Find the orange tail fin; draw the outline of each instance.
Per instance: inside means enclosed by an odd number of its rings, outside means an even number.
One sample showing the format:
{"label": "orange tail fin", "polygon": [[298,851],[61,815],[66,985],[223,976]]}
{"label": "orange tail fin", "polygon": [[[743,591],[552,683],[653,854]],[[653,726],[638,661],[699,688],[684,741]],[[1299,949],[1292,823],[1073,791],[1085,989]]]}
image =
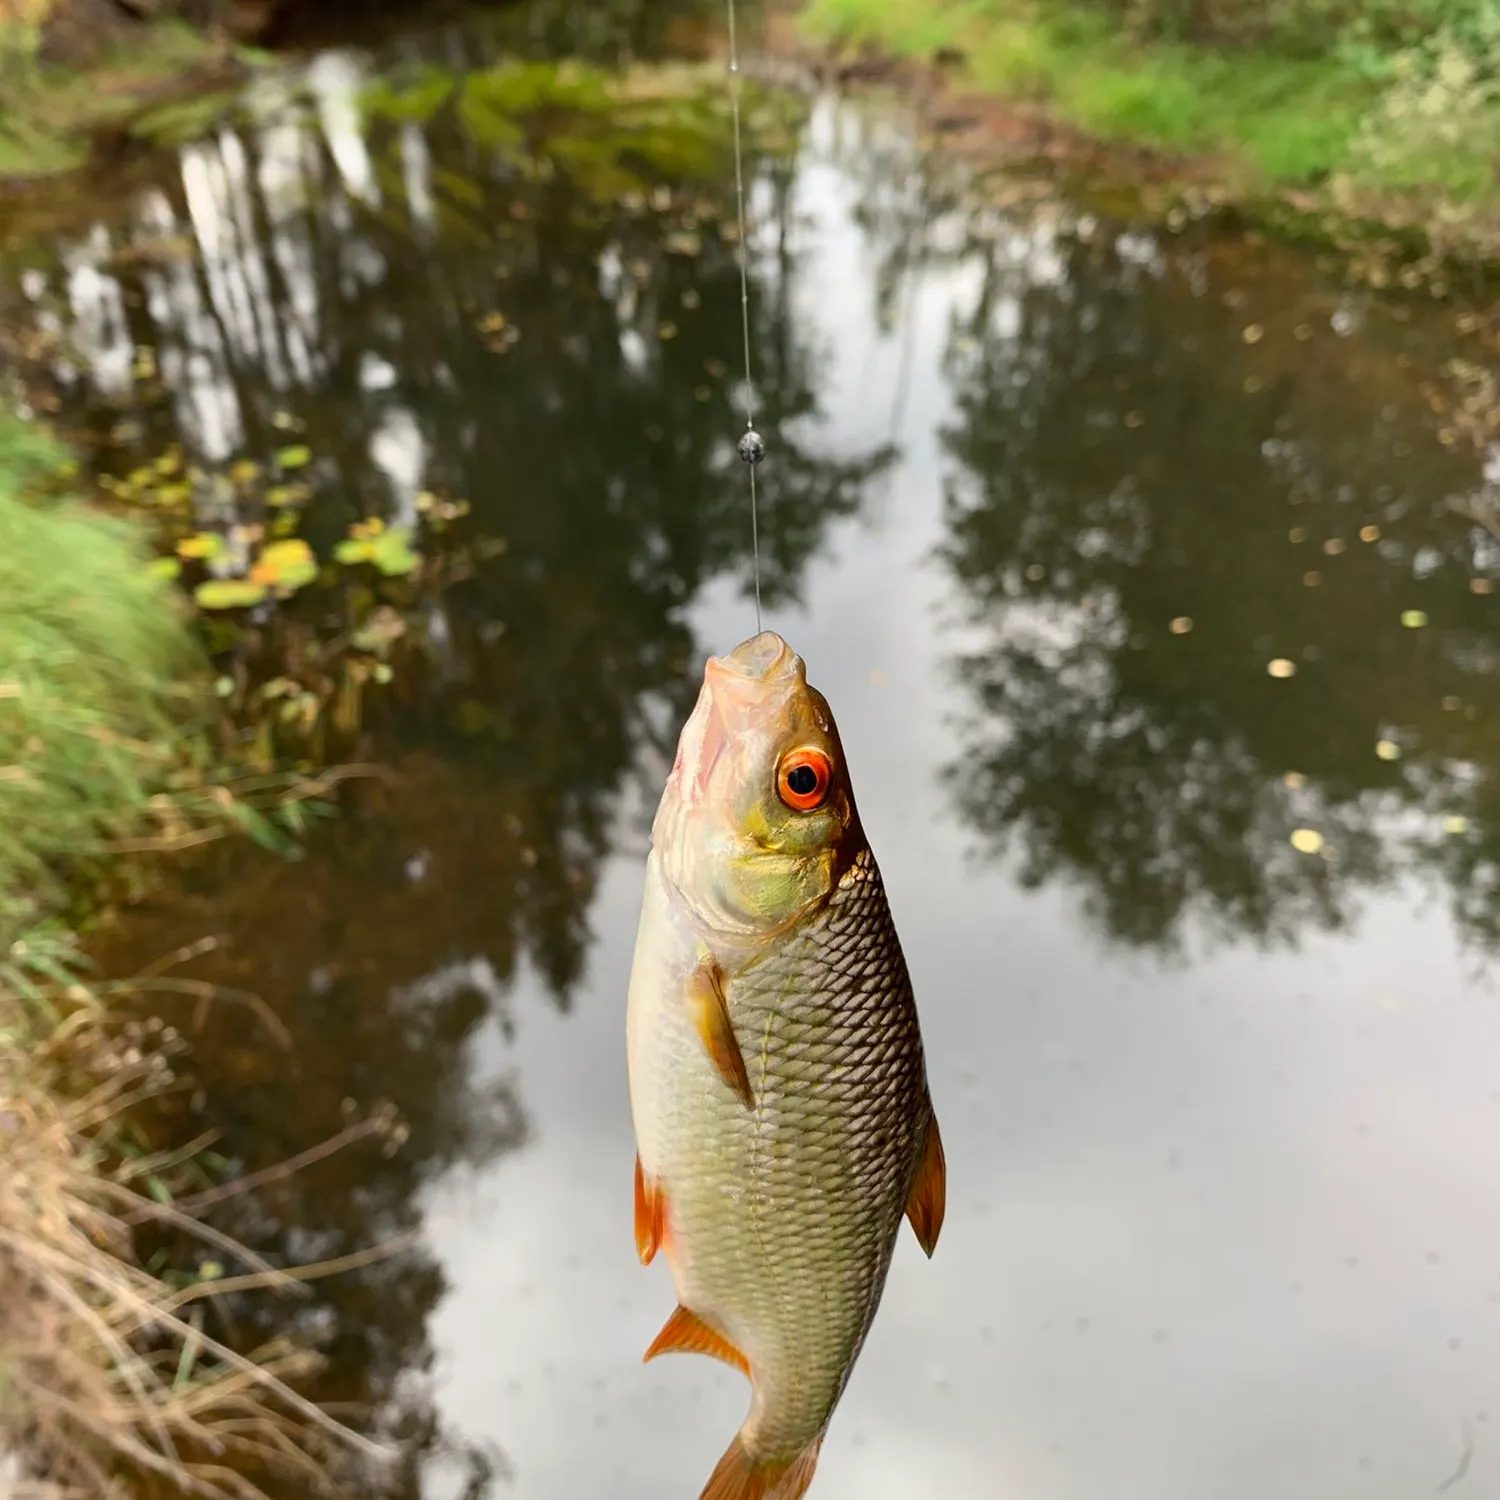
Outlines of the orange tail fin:
{"label": "orange tail fin", "polygon": [[801,1500],[811,1483],[815,1472],[822,1440],[821,1434],[799,1454],[788,1460],[759,1460],[751,1457],[738,1433],[719,1462],[699,1500]]}

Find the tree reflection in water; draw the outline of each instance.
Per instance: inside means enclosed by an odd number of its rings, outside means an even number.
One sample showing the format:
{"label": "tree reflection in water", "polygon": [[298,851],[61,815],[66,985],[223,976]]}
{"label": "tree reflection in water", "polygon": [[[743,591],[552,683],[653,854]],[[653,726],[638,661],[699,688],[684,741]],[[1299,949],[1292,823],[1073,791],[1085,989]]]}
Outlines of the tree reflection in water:
{"label": "tree reflection in water", "polygon": [[[1105,933],[1129,944],[1174,948],[1192,932],[1271,943],[1348,923],[1361,896],[1417,868],[1443,873],[1460,927],[1482,948],[1500,939],[1493,898],[1500,875],[1500,786],[1496,780],[1497,636],[1484,580],[1500,565],[1500,550],[1481,528],[1460,523],[1442,501],[1485,484],[1476,457],[1438,444],[1420,386],[1422,344],[1396,321],[1338,338],[1361,309],[1339,292],[1286,276],[1282,251],[1227,244],[1208,230],[1166,237],[1042,203],[1039,213],[995,205],[1035,196],[1014,177],[975,180],[952,159],[889,142],[883,159],[861,140],[865,224],[882,248],[881,308],[890,313],[908,276],[959,270],[945,361],[957,414],[944,438],[950,459],[942,562],[958,584],[967,648],[954,662],[972,704],[949,781],[964,817],[993,852],[1014,852],[1025,883],[1071,882]],[[1301,827],[1326,840],[1322,858],[1297,852],[1289,839]],[[1424,611],[1427,628],[1403,628],[1405,610]],[[1267,672],[1277,657],[1294,664],[1290,678]]]}
{"label": "tree reflection in water", "polygon": [[[565,1009],[585,961],[594,889],[637,770],[657,778],[690,702],[699,649],[683,613],[710,581],[729,576],[748,592],[750,540],[725,330],[739,328],[739,279],[726,220],[727,115],[699,84],[634,71],[625,92],[612,74],[485,53],[467,29],[397,45],[403,63],[371,82],[348,58],[315,66],[309,95],[265,103],[260,118],[186,145],[120,228],[102,224],[27,252],[31,316],[63,337],[50,399],[111,471],[122,472],[178,440],[205,474],[263,467],[292,439],[311,450],[298,533],[325,559],[357,519],[417,525],[425,496],[463,497],[468,513],[424,537],[421,579],[312,587],[250,628],[213,627],[220,667],[248,703],[256,683],[308,680],[379,598],[402,640],[399,673],[329,753],[394,765],[398,780],[364,790],[303,863],[291,869],[233,850],[208,857],[180,887],[150,898],[96,946],[101,962],[122,973],[211,933],[221,944],[186,970],[197,980],[259,991],[292,1037],[283,1053],[232,1006],[207,1006],[194,1042],[205,1103],[183,1097],[162,1132],[178,1140],[212,1128],[231,1171],[260,1171],[345,1127],[348,1110],[392,1106],[408,1138],[388,1162],[365,1142],[221,1210],[217,1222],[275,1263],[340,1257],[423,1227],[423,1187],[465,1162],[489,1161],[525,1138],[524,1094],[516,1078],[475,1082],[479,1053],[507,1035],[509,986],[527,967]],[[819,437],[821,353],[789,315],[788,156],[751,156],[758,212],[752,335],[768,463],[761,519],[766,600],[793,600],[808,559],[890,454],[829,458]],[[314,1391],[403,1436],[408,1495],[447,1445],[423,1381],[432,1359],[426,1324],[446,1289],[440,1265],[423,1249],[313,1286],[295,1316],[303,1330],[331,1333],[329,1371]],[[226,529],[279,524],[258,493],[205,482],[193,496],[197,523]],[[248,1345],[285,1328],[285,1305],[243,1298],[230,1304],[234,1337]],[[796,119],[758,121],[795,151]],[[491,1460],[468,1455],[477,1484]]]}
{"label": "tree reflection in water", "polygon": [[[1347,922],[1359,895],[1445,847],[1444,815],[1500,831],[1483,813],[1494,793],[1480,726],[1495,710],[1495,637],[1469,588],[1472,538],[1430,505],[1434,482],[1454,487],[1456,470],[1410,408],[1385,421],[1320,401],[1316,385],[1293,371],[1248,393],[1240,319],[1186,285],[1189,269],[1148,243],[1060,237],[1053,277],[1034,278],[1021,266],[977,303],[953,368],[961,417],[948,438],[958,468],[950,490],[948,563],[992,641],[958,663],[981,714],[953,781],[967,817],[990,840],[1018,840],[1024,880],[1073,879],[1108,933],[1133,944],[1173,944],[1193,919],[1223,935],[1274,941]],[[1473,869],[1454,888],[1459,919],[1484,936],[1470,892]],[[1331,858],[1298,854],[1288,837],[1299,826],[1319,831]],[[1433,628],[1404,630],[1401,612],[1420,602]],[[1296,676],[1278,679],[1267,668],[1277,657],[1293,662]],[[1476,841],[1445,842],[1478,857]],[[1385,541],[1358,539],[1372,525]]]}

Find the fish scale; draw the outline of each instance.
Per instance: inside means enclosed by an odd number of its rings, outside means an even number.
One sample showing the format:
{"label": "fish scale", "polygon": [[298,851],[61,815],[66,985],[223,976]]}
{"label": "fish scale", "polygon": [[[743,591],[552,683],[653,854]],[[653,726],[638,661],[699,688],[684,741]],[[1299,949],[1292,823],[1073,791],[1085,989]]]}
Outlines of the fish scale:
{"label": "fish scale", "polygon": [[[680,1166],[668,1157],[663,1174],[671,1184],[671,1233],[682,1271],[684,1303],[716,1326],[757,1365],[786,1375],[759,1387],[748,1429],[769,1451],[797,1451],[826,1424],[874,1316],[920,1148],[927,1105],[924,1060],[910,982],[873,855],[862,850],[815,921],[740,972],[727,972],[729,1012],[748,1064],[756,1108],[749,1112],[701,1059],[696,1039],[683,1035],[678,1050],[693,1064],[694,1087],[679,1089],[671,1136],[685,1147]],[[774,1215],[774,1240],[762,1227]]]}
{"label": "fish scale", "polygon": [[[867,849],[858,856],[817,922],[727,984],[729,1007],[737,1035],[766,1041],[747,1055],[757,1107],[749,1118],[732,1095],[715,1110],[715,1126],[738,1148],[733,1159],[751,1185],[750,1253],[733,1243],[734,1231],[720,1232],[695,1261],[708,1306],[735,1310],[723,1319],[725,1332],[744,1348],[769,1345],[794,1368],[794,1378],[767,1394],[751,1425],[770,1449],[796,1451],[827,1422],[874,1315],[921,1145],[920,1128],[927,1112],[924,1064],[911,987],[875,861]],[[774,1245],[754,1237],[755,1211],[774,1207],[778,1222]],[[742,1265],[750,1273],[742,1283],[733,1272]]]}
{"label": "fish scale", "polygon": [[[796,1500],[810,1484],[824,1434],[876,1314],[903,1214],[930,1255],[941,1226],[944,1170],[912,987],[876,861],[862,834],[828,707],[805,683],[802,661],[769,631],[710,664],[654,825],[628,1006],[627,1043],[637,1147],[637,1245],[645,1261],[664,1249],[680,1304],[647,1355],[678,1350],[712,1354],[742,1367],[752,1380],[751,1410],[701,1500]],[[823,767],[822,790],[784,790],[787,758]]]}

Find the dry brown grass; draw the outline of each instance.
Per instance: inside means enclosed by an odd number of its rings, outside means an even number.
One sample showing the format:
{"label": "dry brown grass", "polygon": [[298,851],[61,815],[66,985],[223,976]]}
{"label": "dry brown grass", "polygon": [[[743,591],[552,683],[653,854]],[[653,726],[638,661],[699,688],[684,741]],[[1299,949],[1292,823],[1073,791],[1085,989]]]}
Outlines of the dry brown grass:
{"label": "dry brown grass", "polygon": [[[172,1163],[120,1153],[115,1128],[124,1114],[172,1084],[179,1043],[162,1022],[126,1023],[108,1015],[90,994],[75,984],[46,994],[0,962],[0,1345],[0,1462],[8,1447],[35,1479],[13,1490],[23,1500],[70,1495],[92,1499],[129,1493],[128,1476],[156,1476],[191,1494],[252,1500],[263,1495],[251,1472],[308,1490],[372,1492],[386,1455],[298,1395],[290,1384],[311,1372],[316,1356],[289,1344],[238,1354],[210,1335],[204,1314],[212,1298],[258,1290],[271,1295],[299,1290],[298,1273],[280,1273],[142,1189]],[[213,1260],[245,1271],[217,1280],[171,1285],[146,1270],[134,1256],[134,1226],[146,1223],[195,1236]]]}

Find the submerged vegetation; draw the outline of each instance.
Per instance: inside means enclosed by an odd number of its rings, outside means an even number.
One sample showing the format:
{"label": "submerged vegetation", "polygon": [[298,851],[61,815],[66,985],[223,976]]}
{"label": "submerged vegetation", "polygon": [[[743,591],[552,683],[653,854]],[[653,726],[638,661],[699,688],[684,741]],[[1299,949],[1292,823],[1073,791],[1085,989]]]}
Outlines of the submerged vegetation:
{"label": "submerged vegetation", "polygon": [[[202,1317],[206,1298],[297,1283],[171,1206],[180,1185],[204,1169],[197,1152],[154,1154],[135,1145],[131,1113],[175,1084],[181,1042],[162,1021],[127,1017],[120,1003],[131,986],[91,983],[62,916],[76,887],[120,847],[166,849],[238,826],[273,827],[255,802],[282,800],[291,784],[273,777],[236,783],[214,765],[207,662],[136,526],[57,494],[74,467],[50,437],[10,417],[0,417],[0,1014],[0,1131],[6,1163],[0,1189],[0,1451],[61,1493],[106,1494],[119,1465],[160,1473],[198,1494],[248,1494],[252,1488],[225,1465],[235,1452],[314,1473],[359,1444],[284,1382],[309,1366],[311,1355],[285,1339],[245,1355],[217,1340]],[[147,1270],[136,1254],[141,1227],[181,1236],[196,1249],[191,1272]],[[246,1270],[221,1281],[235,1260]]]}
{"label": "submerged vegetation", "polygon": [[1424,232],[1440,255],[1500,255],[1500,5],[1494,0],[1318,0],[1314,3],[1243,0],[922,0],[895,7],[872,0],[810,0],[802,24],[813,39],[878,45],[906,57],[958,61],[963,86],[1032,107],[1092,135],[1196,158],[1193,175],[1244,199],[1268,192],[1290,195],[1301,205]]}

